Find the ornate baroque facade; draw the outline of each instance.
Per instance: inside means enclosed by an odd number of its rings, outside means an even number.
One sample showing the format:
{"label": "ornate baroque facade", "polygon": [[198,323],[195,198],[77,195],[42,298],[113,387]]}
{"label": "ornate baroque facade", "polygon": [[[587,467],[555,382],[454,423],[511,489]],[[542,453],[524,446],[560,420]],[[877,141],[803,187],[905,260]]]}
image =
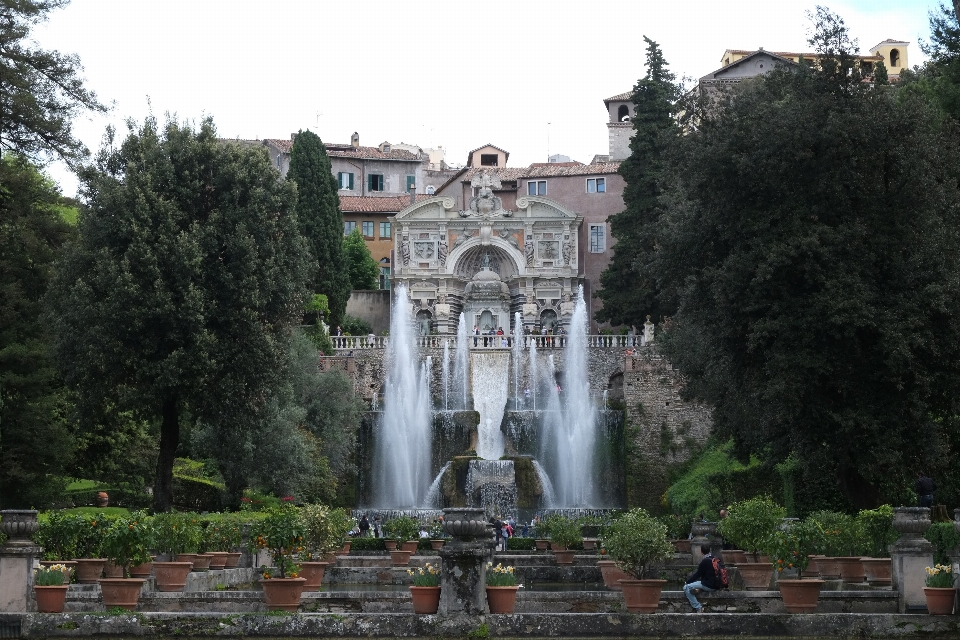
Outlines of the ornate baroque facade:
{"label": "ornate baroque facade", "polygon": [[573,312],[573,299],[580,281],[578,266],[578,233],[583,218],[545,197],[529,196],[517,198],[516,211],[503,209],[501,199],[493,194],[500,186],[498,177],[481,172],[472,179],[476,193],[465,210],[455,211],[454,199],[447,197],[430,198],[407,207],[393,218],[395,239],[393,286],[405,285],[413,305],[411,312],[417,319],[421,332],[456,333],[459,314],[463,312],[470,330],[474,324],[482,331],[511,330],[515,313],[521,313],[525,332],[551,330],[567,324]]}

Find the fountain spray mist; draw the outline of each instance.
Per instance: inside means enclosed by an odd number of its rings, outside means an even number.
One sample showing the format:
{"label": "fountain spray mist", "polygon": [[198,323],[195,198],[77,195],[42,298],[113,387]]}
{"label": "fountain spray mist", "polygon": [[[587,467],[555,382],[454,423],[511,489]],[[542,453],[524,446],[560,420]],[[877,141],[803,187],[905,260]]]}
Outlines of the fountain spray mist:
{"label": "fountain spray mist", "polygon": [[373,467],[373,492],[375,507],[397,509],[418,508],[425,501],[430,481],[429,473],[431,445],[431,408],[427,364],[421,365],[409,312],[410,305],[406,287],[401,285],[396,288],[392,312],[387,355],[387,376],[385,384],[384,409],[375,440]]}
{"label": "fountain spray mist", "polygon": [[464,313],[461,312],[459,318],[455,351],[454,356],[453,381],[453,391],[454,409],[465,410],[469,409],[468,391],[469,359],[468,329]]}

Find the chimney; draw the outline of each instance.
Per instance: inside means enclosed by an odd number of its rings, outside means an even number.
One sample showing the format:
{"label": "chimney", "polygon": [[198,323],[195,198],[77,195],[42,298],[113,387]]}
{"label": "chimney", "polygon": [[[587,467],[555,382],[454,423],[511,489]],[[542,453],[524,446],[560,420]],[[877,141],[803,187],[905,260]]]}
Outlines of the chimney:
{"label": "chimney", "polygon": [[354,132],[351,137],[351,145],[354,149],[359,147],[359,136],[357,132]]}

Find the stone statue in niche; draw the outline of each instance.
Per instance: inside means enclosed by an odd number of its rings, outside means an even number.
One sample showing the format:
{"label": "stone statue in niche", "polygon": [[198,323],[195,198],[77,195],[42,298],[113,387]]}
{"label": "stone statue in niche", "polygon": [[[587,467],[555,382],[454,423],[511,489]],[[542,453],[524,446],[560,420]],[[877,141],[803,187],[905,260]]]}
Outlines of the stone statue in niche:
{"label": "stone statue in niche", "polygon": [[540,241],[538,245],[539,255],[540,259],[545,260],[556,260],[559,256],[558,243],[553,241]]}
{"label": "stone statue in niche", "polygon": [[527,266],[532,266],[534,261],[534,244],[532,235],[527,235],[526,240],[524,246],[524,250],[526,261]]}
{"label": "stone statue in niche", "polygon": [[445,235],[442,235],[439,241],[438,246],[438,257],[440,266],[442,267],[446,265],[446,261],[448,250],[447,239]]}
{"label": "stone statue in niche", "polygon": [[427,260],[432,260],[435,255],[435,246],[433,242],[415,242],[414,245],[415,255],[418,259]]}
{"label": "stone statue in niche", "polygon": [[654,342],[654,335],[655,325],[651,321],[651,316],[647,314],[643,329],[643,340],[644,344],[648,344]]}
{"label": "stone statue in niche", "polygon": [[514,236],[512,230],[508,229],[501,229],[498,234],[500,238],[504,240],[510,244],[515,248],[519,249],[519,244],[517,240]]}
{"label": "stone statue in niche", "polygon": [[572,242],[569,238],[564,241],[562,249],[563,259],[564,263],[568,265],[572,264],[571,260],[573,253],[573,246]]}
{"label": "stone statue in niche", "polygon": [[469,229],[466,229],[458,236],[453,245],[454,249],[458,247],[472,238],[473,236]]}
{"label": "stone statue in niche", "polygon": [[404,238],[401,242],[399,246],[402,263],[404,266],[408,266],[409,262],[410,252],[408,239]]}

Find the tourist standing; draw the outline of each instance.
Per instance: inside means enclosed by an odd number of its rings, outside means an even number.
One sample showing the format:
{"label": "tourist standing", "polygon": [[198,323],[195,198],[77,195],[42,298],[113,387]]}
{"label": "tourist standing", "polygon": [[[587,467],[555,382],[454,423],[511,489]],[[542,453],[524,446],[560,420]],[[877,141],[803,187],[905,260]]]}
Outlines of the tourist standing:
{"label": "tourist standing", "polygon": [[478,337],[480,334],[480,330],[479,328],[476,324],[473,329],[474,339],[474,347],[478,347]]}
{"label": "tourist standing", "polygon": [[374,537],[379,538],[381,537],[381,519],[379,515],[375,517],[373,525]]}
{"label": "tourist standing", "polygon": [[934,505],[934,493],[937,488],[935,482],[922,471],[919,471],[916,486],[916,491],[919,497],[919,506],[930,508]]}
{"label": "tourist standing", "polygon": [[361,519],[359,523],[359,529],[361,537],[368,537],[370,528],[370,523],[366,514],[364,514]]}

